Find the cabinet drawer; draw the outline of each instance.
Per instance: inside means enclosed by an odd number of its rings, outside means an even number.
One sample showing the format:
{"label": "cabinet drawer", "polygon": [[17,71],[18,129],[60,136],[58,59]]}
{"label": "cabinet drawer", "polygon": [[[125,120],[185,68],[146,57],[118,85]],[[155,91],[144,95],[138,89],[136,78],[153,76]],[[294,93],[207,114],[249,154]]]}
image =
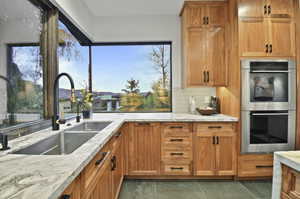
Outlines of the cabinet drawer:
{"label": "cabinet drawer", "polygon": [[238,176],[241,177],[271,177],[273,174],[273,155],[243,155],[239,157],[238,172]]}
{"label": "cabinet drawer", "polygon": [[192,158],[192,154],[191,150],[186,151],[170,150],[171,151],[167,150],[163,150],[162,153],[162,159],[165,160],[184,160],[182,159],[191,160]]}
{"label": "cabinet drawer", "polygon": [[191,165],[189,164],[163,164],[163,166],[162,170],[163,174],[168,175],[190,175],[192,174]]}
{"label": "cabinet drawer", "polygon": [[191,131],[192,133],[192,124],[184,123],[165,123],[163,124],[162,125],[162,137],[166,138],[169,137],[190,137],[192,136]]}
{"label": "cabinet drawer", "polygon": [[174,148],[183,149],[187,147],[191,147],[192,145],[192,138],[190,137],[165,137],[167,138],[162,138],[162,147],[165,148]]}
{"label": "cabinet drawer", "polygon": [[235,124],[233,123],[206,123],[202,124],[198,123],[200,124],[195,124],[195,132],[200,133],[217,132],[234,132],[235,130]]}

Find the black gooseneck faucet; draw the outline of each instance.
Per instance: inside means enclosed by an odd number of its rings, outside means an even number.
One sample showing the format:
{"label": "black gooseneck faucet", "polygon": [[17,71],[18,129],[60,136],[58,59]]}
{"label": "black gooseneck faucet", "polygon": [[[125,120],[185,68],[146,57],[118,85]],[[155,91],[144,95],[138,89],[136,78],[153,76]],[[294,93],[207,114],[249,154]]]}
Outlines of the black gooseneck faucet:
{"label": "black gooseneck faucet", "polygon": [[[8,135],[6,135],[2,133],[0,133],[0,141],[2,145],[2,148],[0,149],[1,151],[10,149],[10,147],[8,145]],[[8,87],[10,87],[11,91],[13,91],[13,87],[10,81],[7,77],[0,75],[0,79],[5,80],[7,83]],[[13,106],[11,112],[11,117],[14,118],[14,113],[13,109],[15,105],[15,101],[13,101]],[[16,99],[11,99],[14,100]]]}
{"label": "black gooseneck faucet", "polygon": [[75,98],[75,91],[74,82],[72,78],[69,74],[65,73],[60,73],[56,78],[54,82],[53,105],[54,106],[53,109],[52,126],[52,128],[55,132],[55,130],[59,130],[59,125],[65,123],[65,120],[60,120],[58,113],[58,101],[57,97],[58,91],[57,91],[59,79],[63,76],[65,76],[69,79],[71,86],[71,103],[75,103],[76,99]]}

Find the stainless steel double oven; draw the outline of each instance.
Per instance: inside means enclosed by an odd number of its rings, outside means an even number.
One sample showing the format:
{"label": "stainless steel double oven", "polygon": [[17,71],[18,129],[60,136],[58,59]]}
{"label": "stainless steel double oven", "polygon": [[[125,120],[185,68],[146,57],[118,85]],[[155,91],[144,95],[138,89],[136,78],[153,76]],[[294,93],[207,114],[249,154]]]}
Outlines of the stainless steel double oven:
{"label": "stainless steel double oven", "polygon": [[244,153],[271,152],[285,150],[290,150],[294,149],[295,143],[296,102],[296,69],[295,62],[291,60],[241,60],[242,82],[242,152]]}

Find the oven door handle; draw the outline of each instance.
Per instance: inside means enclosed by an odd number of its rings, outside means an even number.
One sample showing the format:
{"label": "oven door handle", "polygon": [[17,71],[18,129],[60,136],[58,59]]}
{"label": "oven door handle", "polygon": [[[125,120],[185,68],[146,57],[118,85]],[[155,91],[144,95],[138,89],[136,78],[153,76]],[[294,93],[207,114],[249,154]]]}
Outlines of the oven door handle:
{"label": "oven door handle", "polygon": [[289,115],[289,113],[251,113],[251,115],[256,116],[274,116],[285,115]]}
{"label": "oven door handle", "polygon": [[273,70],[275,71],[267,70],[252,70],[249,72],[254,73],[288,73],[291,71],[285,70]]}

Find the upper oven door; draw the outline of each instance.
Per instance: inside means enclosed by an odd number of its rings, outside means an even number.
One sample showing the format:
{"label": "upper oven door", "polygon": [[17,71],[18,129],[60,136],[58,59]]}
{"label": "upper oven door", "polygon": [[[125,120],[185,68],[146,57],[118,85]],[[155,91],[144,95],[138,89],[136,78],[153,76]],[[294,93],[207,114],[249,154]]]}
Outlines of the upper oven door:
{"label": "upper oven door", "polygon": [[294,110],[296,105],[295,100],[295,89],[296,83],[295,68],[292,66],[295,66],[288,61],[249,61],[243,63],[242,68],[242,109],[245,110]]}

